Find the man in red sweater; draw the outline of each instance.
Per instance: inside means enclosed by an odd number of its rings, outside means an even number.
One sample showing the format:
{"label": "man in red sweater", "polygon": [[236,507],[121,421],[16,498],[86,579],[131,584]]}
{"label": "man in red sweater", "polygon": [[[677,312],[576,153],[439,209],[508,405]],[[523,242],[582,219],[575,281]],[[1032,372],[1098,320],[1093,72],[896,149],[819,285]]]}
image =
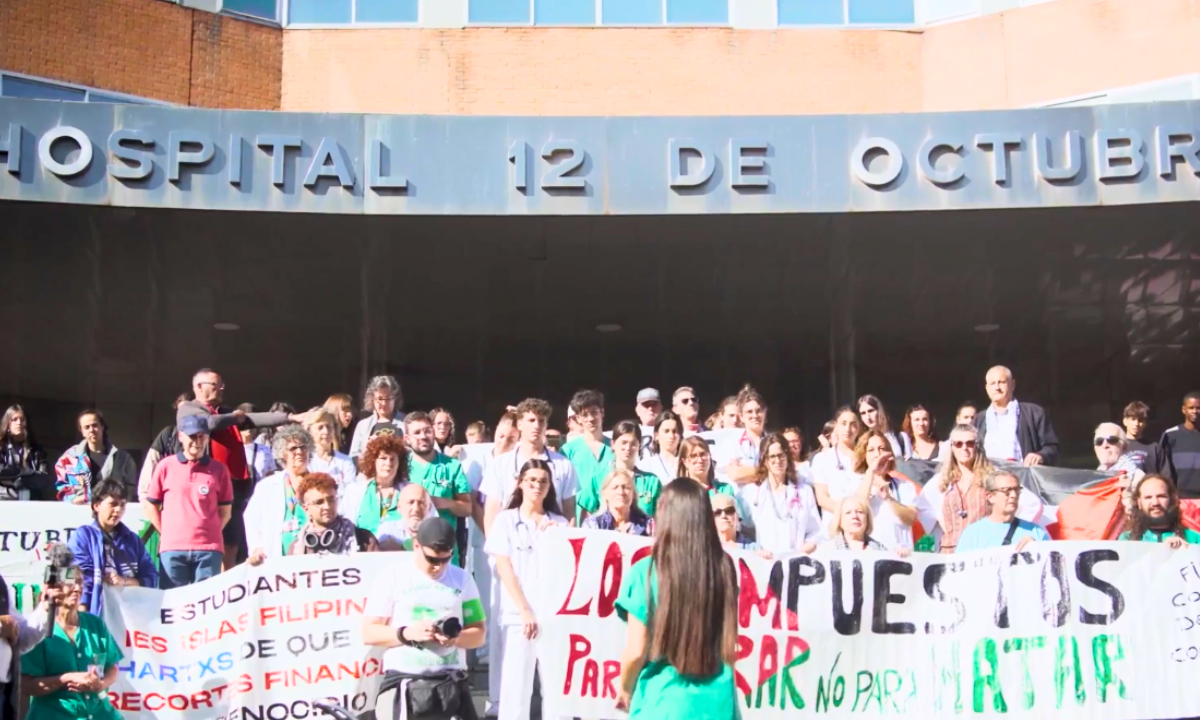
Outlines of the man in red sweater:
{"label": "man in red sweater", "polygon": [[206,422],[210,434],[209,454],[228,468],[233,487],[232,519],[224,526],[224,566],[227,570],[237,564],[240,551],[244,545],[244,527],[242,517],[252,490],[243,444],[237,428],[244,423],[257,428],[275,427],[291,422],[301,422],[305,415],[291,415],[282,412],[248,413],[221,406],[225,386],[219,374],[207,367],[195,373],[192,384],[195,400],[181,403],[177,410],[177,426],[185,417],[198,416]]}

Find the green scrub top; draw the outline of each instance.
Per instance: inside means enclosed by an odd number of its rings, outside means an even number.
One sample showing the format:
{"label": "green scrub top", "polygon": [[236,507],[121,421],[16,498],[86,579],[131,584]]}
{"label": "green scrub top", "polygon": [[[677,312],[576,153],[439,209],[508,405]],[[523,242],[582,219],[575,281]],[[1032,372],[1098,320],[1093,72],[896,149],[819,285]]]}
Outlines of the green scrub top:
{"label": "green scrub top", "polygon": [[639,508],[650,517],[654,516],[662,487],[661,482],[656,475],[639,470],[635,470],[635,490]]}
{"label": "green scrub top", "polygon": [[[413,454],[409,454],[409,480],[423,486],[432,498],[453,499],[460,494],[471,494],[472,490],[459,461],[437,452],[432,462],[426,462]],[[455,527],[460,519],[449,510],[438,509],[439,516]],[[457,544],[454,549],[452,563],[459,564],[459,554]]]}
{"label": "green scrub top", "polygon": [[[1188,528],[1183,528],[1183,539],[1189,545],[1200,545],[1200,534]],[[1140,540],[1146,542],[1160,543],[1163,542],[1163,535],[1148,529],[1143,534]],[[1119,535],[1119,540],[1131,540],[1130,531],[1125,531]],[[1166,536],[1175,535],[1172,532]]]}
{"label": "green scrub top", "polygon": [[[99,617],[79,611],[79,625],[74,643],[56,621],[52,634],[21,658],[21,673],[31,677],[57,676],[74,672],[88,672],[90,664],[102,666],[101,673],[120,662],[123,657],[122,651]],[[102,693],[72,693],[64,687],[46,696],[33,697],[30,702],[28,720],[121,720],[121,716]]]}
{"label": "green scrub top", "polygon": [[297,497],[289,481],[285,478],[285,503],[284,530],[282,534],[283,554],[287,555],[295,543],[301,531],[308,523],[307,513]]}
{"label": "green scrub top", "polygon": [[600,504],[600,488],[604,478],[613,468],[613,454],[611,448],[611,441],[608,437],[603,438],[598,456],[593,454],[586,437],[580,436],[564,444],[559,452],[571,462],[578,476],[579,490],[575,498],[576,504],[576,523],[580,522],[584,510],[590,515],[598,511]]}
{"label": "green scrub top", "polygon": [[398,504],[400,487],[397,487],[390,500],[385,505],[381,500],[376,480],[372,479],[368,484],[363,497],[356,522],[356,526],[377,535],[379,526],[384,522],[403,519]]}
{"label": "green scrub top", "polygon": [[[659,720],[736,720],[739,716],[733,668],[726,663],[715,676],[703,679],[689,678],[681,675],[663,659],[649,660],[641,672],[631,698],[630,719]],[[626,622],[631,615],[646,626],[653,611],[647,602],[647,581],[655,603],[658,597],[658,581],[651,556],[635,564],[624,579],[616,605],[619,616]]]}

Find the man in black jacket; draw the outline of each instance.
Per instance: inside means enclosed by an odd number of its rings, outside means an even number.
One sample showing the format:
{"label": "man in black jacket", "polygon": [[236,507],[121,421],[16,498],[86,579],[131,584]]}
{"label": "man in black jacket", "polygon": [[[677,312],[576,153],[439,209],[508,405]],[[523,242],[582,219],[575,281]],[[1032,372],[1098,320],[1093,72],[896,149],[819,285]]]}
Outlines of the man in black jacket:
{"label": "man in black jacket", "polygon": [[1053,465],[1058,458],[1059,440],[1042,407],[1033,403],[1019,402],[1015,399],[1015,378],[1007,367],[997,366],[990,369],[986,376],[986,391],[992,402],[986,410],[977,414],[974,423],[986,456],[994,460],[1006,460],[1020,462],[1027,467],[1038,465]]}

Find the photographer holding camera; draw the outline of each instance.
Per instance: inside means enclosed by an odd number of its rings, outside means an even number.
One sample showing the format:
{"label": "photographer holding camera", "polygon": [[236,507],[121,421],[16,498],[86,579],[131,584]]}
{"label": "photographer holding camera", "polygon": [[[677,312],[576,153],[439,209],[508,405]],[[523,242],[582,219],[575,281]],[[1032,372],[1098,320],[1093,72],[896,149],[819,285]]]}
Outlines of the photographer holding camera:
{"label": "photographer holding camera", "polygon": [[53,598],[53,628],[44,639],[23,657],[21,680],[32,696],[28,717],[39,720],[60,719],[120,720],[120,715],[107,699],[105,692],[118,678],[117,664],[124,655],[100,617],[79,610],[83,586],[83,575],[66,545],[56,544],[50,548],[50,565],[45,569],[44,586]]}
{"label": "photographer holding camera", "polygon": [[404,678],[396,697],[395,717],[401,720],[477,720],[467,677],[466,650],[479,648],[485,641],[485,617],[477,586],[469,573],[451,563],[456,542],[455,528],[441,517],[423,520],[417,530],[412,554],[415,571],[399,562],[377,579],[368,596],[362,633],[364,644],[388,648],[383,660],[385,670],[397,672]]}

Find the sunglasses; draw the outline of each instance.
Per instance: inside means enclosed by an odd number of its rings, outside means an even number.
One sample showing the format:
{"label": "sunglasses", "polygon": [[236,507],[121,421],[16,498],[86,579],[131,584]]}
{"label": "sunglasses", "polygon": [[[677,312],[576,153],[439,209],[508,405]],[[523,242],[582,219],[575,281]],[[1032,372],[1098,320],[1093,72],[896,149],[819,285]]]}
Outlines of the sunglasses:
{"label": "sunglasses", "polygon": [[686,397],[684,398],[679,398],[678,401],[680,404],[689,405],[693,405],[697,403],[697,399],[693,397]]}
{"label": "sunglasses", "polygon": [[434,566],[439,566],[450,562],[452,558],[452,554],[444,557],[433,556],[423,552],[424,557],[428,563]]}
{"label": "sunglasses", "polygon": [[1100,447],[1104,445],[1118,446],[1120,442],[1120,438],[1116,436],[1106,436],[1102,437],[1098,437],[1094,438],[1094,447]]}
{"label": "sunglasses", "polygon": [[967,440],[965,441],[953,441],[952,446],[957,449],[968,448],[974,449],[978,443],[974,440]]}
{"label": "sunglasses", "polygon": [[730,507],[724,508],[714,509],[713,513],[715,518],[724,515],[727,517],[735,517],[737,512],[736,509],[737,508]]}

